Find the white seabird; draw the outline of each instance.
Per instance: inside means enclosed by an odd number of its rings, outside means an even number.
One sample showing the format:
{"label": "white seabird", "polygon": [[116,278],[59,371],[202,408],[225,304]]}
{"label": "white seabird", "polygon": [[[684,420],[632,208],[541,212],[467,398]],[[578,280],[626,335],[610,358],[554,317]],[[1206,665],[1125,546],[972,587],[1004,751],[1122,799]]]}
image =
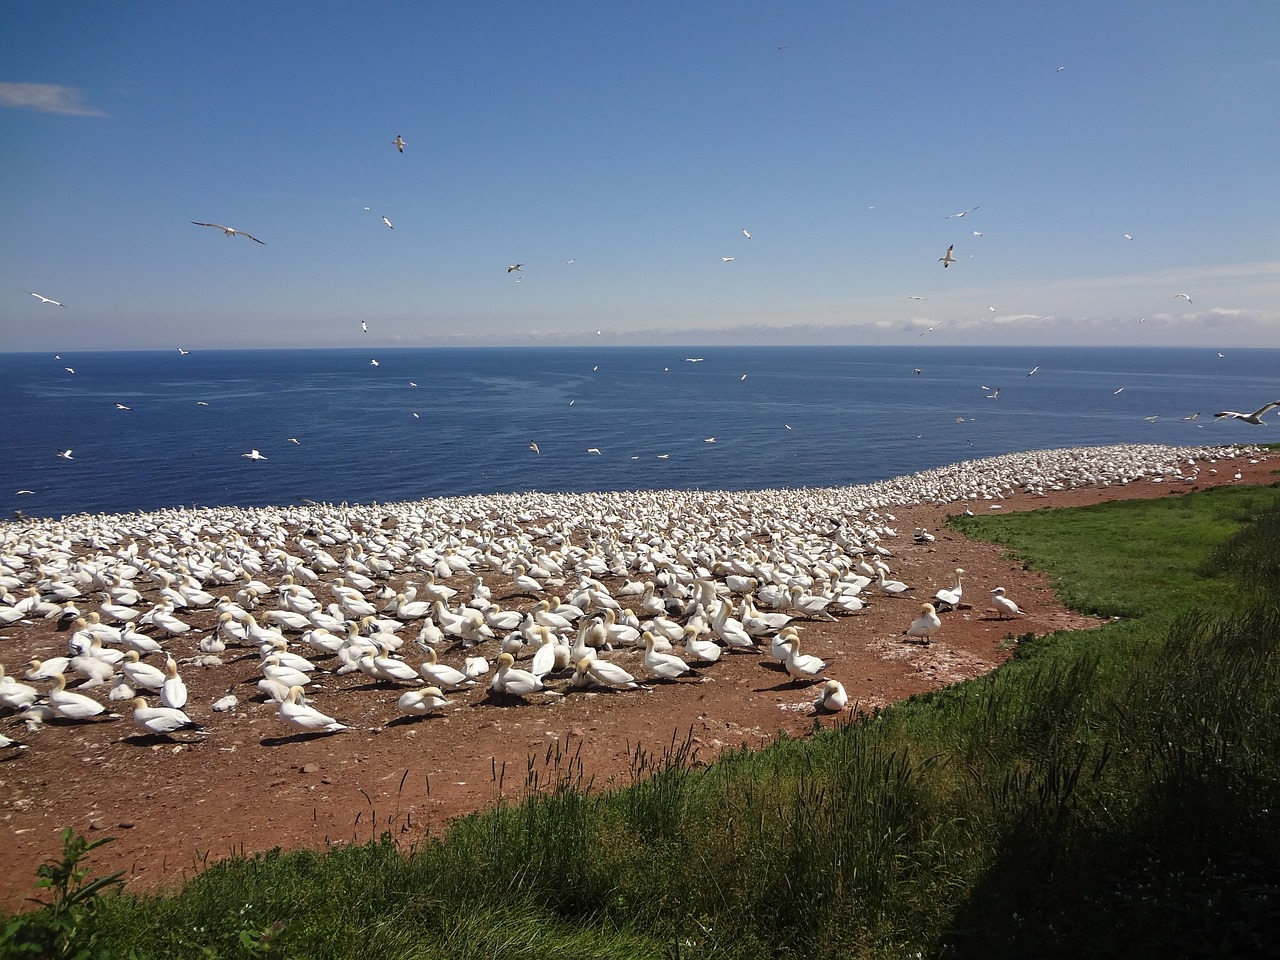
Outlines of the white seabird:
{"label": "white seabird", "polygon": [[28,291],[30,295],[37,298],[43,304],[49,304],[59,306],[65,308],[65,304],[50,298],[45,297],[39,293]]}
{"label": "white seabird", "polygon": [[249,453],[241,454],[242,458],[247,458],[253,460],[267,460],[268,458],[263,455],[256,449],[252,449]]}
{"label": "white seabird", "polygon": [[945,254],[943,257],[938,258],[939,262],[943,263],[945,269],[952,263],[957,262],[953,255],[954,244],[949,245]]}
{"label": "white seabird", "polygon": [[400,134],[390,143],[397,147],[398,152],[403,153],[406,143]]}
{"label": "white seabird", "polygon": [[1005,596],[1005,588],[998,586],[991,591],[993,598],[993,603],[1000,614],[1001,620],[1011,616],[1021,616],[1025,613],[1012,599]]}
{"label": "white seabird", "polygon": [[1236,419],[1256,425],[1263,425],[1262,416],[1272,409],[1280,405],[1280,401],[1268,403],[1251,413],[1244,413],[1233,411],[1222,411],[1214,414],[1215,419]]}
{"label": "white seabird", "polygon": [[233,237],[237,235],[243,236],[265,246],[265,242],[257,238],[246,232],[227,226],[215,223],[208,223],[192,221],[193,224],[206,227],[210,227],[222,230],[227,237]]}

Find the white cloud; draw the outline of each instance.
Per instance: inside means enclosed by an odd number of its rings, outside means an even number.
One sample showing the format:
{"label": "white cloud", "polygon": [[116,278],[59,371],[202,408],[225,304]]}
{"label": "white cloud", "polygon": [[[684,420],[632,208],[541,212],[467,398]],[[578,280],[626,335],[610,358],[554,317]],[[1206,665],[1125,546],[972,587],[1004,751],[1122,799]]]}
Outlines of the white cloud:
{"label": "white cloud", "polygon": [[0,106],[8,106],[35,110],[40,112],[80,116],[106,116],[103,112],[85,104],[83,93],[76,88],[53,84],[13,82],[0,82]]}

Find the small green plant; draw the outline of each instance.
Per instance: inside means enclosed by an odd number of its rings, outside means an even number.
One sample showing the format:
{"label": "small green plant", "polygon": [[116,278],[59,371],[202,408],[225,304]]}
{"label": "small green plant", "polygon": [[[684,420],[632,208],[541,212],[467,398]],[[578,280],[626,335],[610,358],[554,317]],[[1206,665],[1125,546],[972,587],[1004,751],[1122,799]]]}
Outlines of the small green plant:
{"label": "small green plant", "polygon": [[101,894],[107,888],[122,883],[123,871],[86,881],[89,870],[80,864],[91,851],[114,840],[108,836],[92,842],[67,827],[61,834],[63,849],[61,860],[49,860],[38,868],[36,886],[51,893],[50,899],[34,901],[41,904],[40,909],[13,917],[0,932],[0,957],[65,958],[69,960],[96,960],[110,955],[96,946],[97,937],[91,922],[98,908]]}

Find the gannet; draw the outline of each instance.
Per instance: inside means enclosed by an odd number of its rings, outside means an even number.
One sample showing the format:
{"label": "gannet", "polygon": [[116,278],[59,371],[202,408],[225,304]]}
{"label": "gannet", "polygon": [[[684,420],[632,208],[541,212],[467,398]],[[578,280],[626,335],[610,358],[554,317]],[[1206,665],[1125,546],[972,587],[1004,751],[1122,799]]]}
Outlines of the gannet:
{"label": "gannet", "polygon": [[382,216],[381,219],[384,224],[390,229],[394,229],[392,224],[390,220],[386,216]]}
{"label": "gannet", "polygon": [[952,589],[939,588],[934,595],[934,600],[950,608],[958,606],[963,595],[962,576],[965,572],[963,568],[956,568],[956,586]]}
{"label": "gannet", "polygon": [[1005,588],[998,586],[991,591],[993,598],[993,603],[999,612],[1002,620],[1010,616],[1022,616],[1026,612],[1021,610],[1013,600],[1005,596]]}
{"label": "gannet", "polygon": [[243,236],[254,241],[265,245],[263,241],[243,231],[219,224],[198,222],[192,221],[193,224],[201,226],[216,228],[222,230],[227,237],[232,237],[238,235]]}
{"label": "gannet", "polygon": [[922,638],[925,644],[930,644],[931,636],[940,629],[941,623],[932,604],[926,603],[921,606],[921,613],[904,631],[905,636]]}
{"label": "gannet", "polygon": [[253,460],[267,460],[268,458],[263,455],[256,449],[252,449],[249,453],[241,454],[242,458],[247,458]]}
{"label": "gannet", "polygon": [[398,709],[405,713],[419,716],[427,714],[434,710],[452,705],[452,702],[445,698],[440,688],[432,686],[416,690],[407,691],[398,698],[397,705]]}
{"label": "gannet", "polygon": [[509,273],[514,272],[518,272],[522,270],[523,264],[521,263],[518,263],[509,265],[506,272]]}
{"label": "gannet", "polygon": [[179,708],[167,707],[149,707],[143,697],[137,697],[132,699],[133,711],[132,720],[148,733],[162,736],[186,729],[202,731],[201,727]]}
{"label": "gannet", "polygon": [[812,655],[800,653],[799,647],[800,643],[798,634],[791,634],[785,641],[788,651],[784,664],[786,671],[794,680],[817,679],[827,665],[822,659]]}
{"label": "gannet", "polygon": [[642,635],[646,650],[643,660],[644,665],[651,671],[664,679],[673,680],[689,672],[691,668],[685,661],[673,654],[661,652],[655,649],[655,637],[651,632],[645,631]]}
{"label": "gannet", "polygon": [[44,304],[49,304],[59,306],[65,308],[65,304],[55,300],[43,296],[39,293],[28,291],[30,295],[37,298]]}
{"label": "gannet", "polygon": [[100,703],[85,695],[65,690],[65,678],[61,672],[53,675],[54,687],[49,691],[48,701],[57,716],[73,720],[85,720],[104,712],[106,708]]}
{"label": "gannet", "polygon": [[67,448],[66,450],[58,451],[56,455],[60,458],[70,460],[74,459],[72,453],[74,448]]}
{"label": "gannet", "polygon": [[279,709],[279,716],[295,727],[306,732],[321,732],[330,733],[349,729],[346,725],[301,702],[303,688],[294,684],[289,690]]}
{"label": "gannet", "polygon": [[406,144],[401,135],[398,135],[391,143],[397,147],[398,152],[403,153]]}
{"label": "gannet", "polygon": [[814,704],[815,710],[822,712],[839,712],[847,707],[848,699],[846,691],[842,684],[836,680],[828,680],[822,687]]}
{"label": "gannet", "polygon": [[1272,409],[1280,405],[1280,401],[1268,403],[1251,413],[1244,413],[1233,411],[1222,411],[1214,414],[1215,419],[1237,419],[1247,423],[1263,425],[1262,416]]}
{"label": "gannet", "polygon": [[492,692],[521,697],[545,689],[542,680],[531,672],[514,667],[515,660],[511,654],[504,652],[499,655],[497,669],[489,687]]}
{"label": "gannet", "polygon": [[1180,293],[1175,295],[1174,299],[1182,298],[1187,300],[1188,304],[1190,304],[1193,302],[1191,297],[1185,293]]}
{"label": "gannet", "polygon": [[951,244],[943,257],[938,258],[939,262],[943,262],[944,268],[948,268],[951,263],[956,262],[956,260],[953,255],[954,244]]}
{"label": "gannet", "polygon": [[968,214],[979,208],[979,205],[947,216],[943,219],[958,219],[963,218]]}

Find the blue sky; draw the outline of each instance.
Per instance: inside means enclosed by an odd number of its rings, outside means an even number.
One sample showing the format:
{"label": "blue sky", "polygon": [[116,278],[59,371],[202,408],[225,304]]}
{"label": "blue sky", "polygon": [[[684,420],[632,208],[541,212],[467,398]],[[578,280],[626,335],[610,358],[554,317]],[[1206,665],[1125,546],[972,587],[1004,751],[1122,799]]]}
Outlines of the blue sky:
{"label": "blue sky", "polygon": [[[0,350],[429,345],[445,343],[911,343],[1061,343],[1280,346],[1280,3],[1257,2],[686,3],[51,3],[17,0],[0,7],[0,279]],[[263,239],[265,246],[190,223],[224,223]],[[938,260],[953,243],[957,263],[945,269]],[[67,304],[40,304],[30,290]]]}

